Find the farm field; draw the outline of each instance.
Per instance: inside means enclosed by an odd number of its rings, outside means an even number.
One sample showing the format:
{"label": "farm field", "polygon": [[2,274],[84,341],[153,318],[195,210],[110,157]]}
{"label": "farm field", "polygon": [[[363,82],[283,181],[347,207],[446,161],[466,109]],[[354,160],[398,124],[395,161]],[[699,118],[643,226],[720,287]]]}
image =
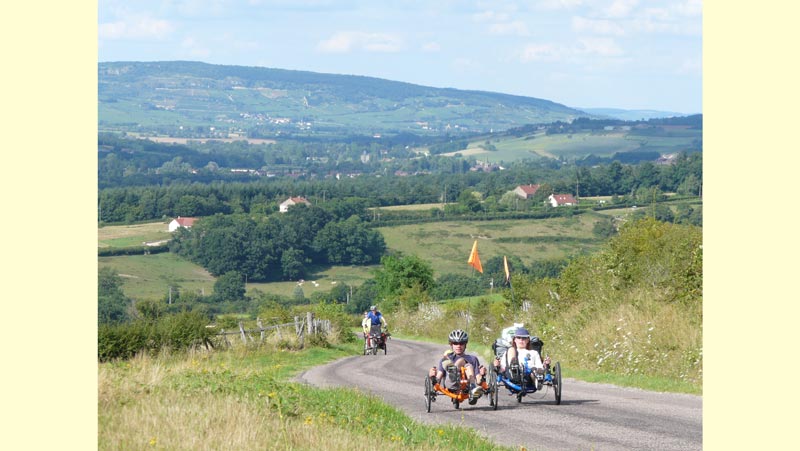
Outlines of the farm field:
{"label": "farm field", "polygon": [[[98,257],[98,268],[110,267],[120,275],[123,282],[123,290],[126,295],[135,299],[162,299],[168,295],[170,286],[207,295],[213,293],[213,288],[216,278],[200,266],[171,253],[161,253],[148,255]],[[335,266],[312,274],[302,285],[304,294],[307,298],[316,292],[327,292],[338,283],[359,286],[366,280],[372,277],[371,270],[378,267],[363,267]],[[246,289],[249,294],[254,290],[286,296],[291,296],[298,283],[294,281],[259,283],[246,283]]]}
{"label": "farm field", "polygon": [[[562,258],[595,250],[603,243],[591,233],[595,223],[601,219],[628,214],[633,211],[629,208],[586,213],[569,218],[554,218],[538,220],[474,221],[440,222],[377,228],[383,235],[390,250],[418,256],[432,265],[436,277],[446,273],[469,274],[471,269],[466,263],[473,241],[477,239],[480,256],[483,262],[494,256],[519,256],[527,266],[541,259]],[[122,276],[125,295],[137,299],[162,299],[168,295],[170,286],[206,294],[212,294],[215,278],[201,267],[170,253],[146,255],[98,257],[98,268],[110,267]],[[372,277],[372,271],[380,266],[335,266],[313,271],[301,285],[306,298],[317,292],[326,292],[339,283],[358,286]],[[99,245],[132,245],[169,235],[163,222],[129,226],[110,226],[101,228],[98,233]],[[298,281],[265,283],[246,283],[247,292],[255,290],[291,297]]]}
{"label": "farm field", "polygon": [[[469,274],[471,269],[466,262],[474,240],[478,240],[478,249],[482,262],[494,256],[517,255],[527,266],[538,260],[565,257],[595,250],[603,242],[595,237],[592,232],[595,222],[608,216],[594,213],[588,213],[570,218],[554,218],[539,220],[466,221],[428,223],[379,228],[390,249],[416,255],[432,264],[436,276],[446,273]],[[500,238],[519,240],[502,242]],[[559,239],[548,242],[547,237]],[[533,238],[529,243],[524,238]]]}
{"label": "farm field", "polygon": [[[444,154],[449,156],[457,153],[495,163],[503,161],[507,162],[524,159],[544,157],[573,159],[592,154],[602,157],[608,157],[618,152],[627,152],[637,150],[657,151],[663,153],[678,152],[687,148],[699,135],[690,134],[664,137],[656,137],[635,135],[625,132],[591,133],[585,132],[566,135],[547,135],[543,133],[519,137],[503,137],[493,138],[489,136],[470,142],[466,150]],[[488,140],[497,150],[491,151],[480,148]]]}
{"label": "farm field", "polygon": [[171,235],[168,231],[168,225],[164,222],[154,222],[150,223],[129,225],[107,226],[98,228],[98,247],[124,247],[141,245],[145,242],[150,242],[166,240],[170,239]]}
{"label": "farm field", "polygon": [[98,257],[98,269],[109,267],[114,269],[121,277],[123,281],[123,291],[127,296],[137,299],[161,299],[168,295],[170,286],[178,287],[182,290],[189,290],[209,294],[213,292],[214,277],[201,267],[185,260],[172,253],[165,252],[160,254],[104,257]]}

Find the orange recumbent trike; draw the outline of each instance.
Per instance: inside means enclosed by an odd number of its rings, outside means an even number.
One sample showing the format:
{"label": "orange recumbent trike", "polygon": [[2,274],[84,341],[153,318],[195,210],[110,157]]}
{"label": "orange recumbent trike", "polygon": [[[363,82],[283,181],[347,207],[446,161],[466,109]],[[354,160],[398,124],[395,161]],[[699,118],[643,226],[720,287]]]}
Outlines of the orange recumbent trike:
{"label": "orange recumbent trike", "polygon": [[[437,394],[441,394],[451,398],[452,403],[457,410],[462,402],[469,400],[470,394],[469,383],[464,366],[454,367],[460,371],[456,374],[461,376],[458,381],[458,385],[452,389],[447,387],[440,381],[434,382],[433,378],[429,375],[425,377],[425,403],[427,412],[431,412],[431,404],[436,401]],[[481,375],[475,375],[480,381],[479,385],[483,388],[485,394],[489,394],[492,388]],[[491,407],[495,401],[493,396],[487,396]],[[444,378],[448,378],[447,373]]]}

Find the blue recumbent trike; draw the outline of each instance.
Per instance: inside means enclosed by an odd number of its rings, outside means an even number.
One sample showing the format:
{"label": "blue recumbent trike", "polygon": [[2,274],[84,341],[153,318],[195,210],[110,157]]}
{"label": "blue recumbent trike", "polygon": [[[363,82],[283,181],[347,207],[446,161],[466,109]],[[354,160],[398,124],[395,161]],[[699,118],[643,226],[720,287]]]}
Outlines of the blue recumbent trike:
{"label": "blue recumbent trike", "polygon": [[[490,405],[496,410],[498,406],[499,392],[499,387],[504,385],[511,395],[516,395],[517,402],[521,402],[525,395],[552,387],[555,397],[555,404],[560,404],[561,400],[562,382],[560,362],[557,362],[553,365],[545,365],[545,370],[543,374],[538,374],[528,365],[527,358],[516,367],[512,366],[505,373],[500,371],[498,367],[492,366],[488,374]],[[499,340],[491,346],[498,360],[508,347]],[[541,357],[541,349],[544,343],[537,337],[531,337],[531,344]]]}

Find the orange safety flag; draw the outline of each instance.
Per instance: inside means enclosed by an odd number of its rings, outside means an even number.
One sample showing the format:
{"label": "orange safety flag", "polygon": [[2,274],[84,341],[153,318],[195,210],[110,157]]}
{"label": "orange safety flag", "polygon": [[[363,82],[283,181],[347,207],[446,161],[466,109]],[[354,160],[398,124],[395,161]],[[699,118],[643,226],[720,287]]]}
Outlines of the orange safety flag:
{"label": "orange safety flag", "polygon": [[477,240],[475,240],[468,260],[468,264],[480,272],[483,273],[481,262],[478,254],[477,247]]}
{"label": "orange safety flag", "polygon": [[510,282],[510,273],[506,256],[504,256],[504,266],[506,282]]}

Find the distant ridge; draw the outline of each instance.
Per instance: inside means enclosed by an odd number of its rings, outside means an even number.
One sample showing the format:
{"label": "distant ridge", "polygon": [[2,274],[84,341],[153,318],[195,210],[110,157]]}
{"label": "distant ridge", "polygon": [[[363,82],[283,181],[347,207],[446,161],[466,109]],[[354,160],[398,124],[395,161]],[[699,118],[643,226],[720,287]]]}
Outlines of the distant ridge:
{"label": "distant ridge", "polygon": [[454,134],[499,131],[527,124],[569,121],[590,114],[549,100],[500,93],[429,87],[363,76],[330,74],[259,67],[216,65],[199,62],[166,61],[162,62],[104,62],[98,64],[98,116],[100,130],[158,130],[171,134],[178,134],[188,129],[198,130],[203,127],[267,137],[277,134],[383,133]]}
{"label": "distant ridge", "polygon": [[577,108],[591,115],[622,120],[634,121],[674,117],[682,117],[689,116],[689,114],[652,110],[632,110],[608,108]]}

